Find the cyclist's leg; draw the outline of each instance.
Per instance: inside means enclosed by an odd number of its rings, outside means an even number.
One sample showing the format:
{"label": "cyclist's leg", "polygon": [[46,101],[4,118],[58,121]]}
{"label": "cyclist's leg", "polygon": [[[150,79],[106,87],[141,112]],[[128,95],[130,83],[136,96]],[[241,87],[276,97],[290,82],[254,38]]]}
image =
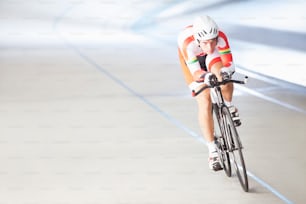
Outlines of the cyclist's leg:
{"label": "cyclist's leg", "polygon": [[198,107],[198,117],[200,128],[207,142],[209,143],[214,141],[213,128],[213,119],[211,111],[212,109],[211,101],[210,97],[210,93],[209,89],[206,89],[197,96],[196,99]]}
{"label": "cyclist's leg", "polygon": [[212,105],[210,97],[210,90],[206,89],[198,95],[197,96],[196,98],[198,106],[198,117],[200,128],[204,137],[206,140],[208,145],[209,155],[208,161],[209,163],[209,168],[216,171],[221,170],[222,168],[216,146],[214,136],[214,125],[212,111]]}
{"label": "cyclist's leg", "polygon": [[[216,147],[214,143],[213,126],[213,118],[211,112],[212,108],[209,89],[207,89],[199,94],[196,98],[196,99],[198,106],[198,120],[200,127],[202,133],[204,137],[208,144],[210,155],[209,159],[212,158],[212,160],[209,160],[209,167],[215,170],[217,170],[221,169],[221,166],[219,162],[218,156],[216,151]],[[201,83],[193,82],[193,78],[186,64],[180,51],[179,49],[179,57],[181,66],[184,76],[186,82],[191,90],[195,90],[196,91],[205,84]],[[215,157],[211,157],[214,151]]]}

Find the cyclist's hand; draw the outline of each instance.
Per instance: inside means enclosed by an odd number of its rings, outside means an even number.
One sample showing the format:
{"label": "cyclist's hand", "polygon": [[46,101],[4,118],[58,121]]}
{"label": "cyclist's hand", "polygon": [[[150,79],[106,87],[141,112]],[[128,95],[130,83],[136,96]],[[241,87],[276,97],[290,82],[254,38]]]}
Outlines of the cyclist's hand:
{"label": "cyclist's hand", "polygon": [[212,77],[213,74],[209,72],[207,72],[203,75],[202,76],[203,80],[204,78],[204,83],[209,86],[211,85],[211,81]]}
{"label": "cyclist's hand", "polygon": [[231,79],[231,78],[235,71],[235,67],[233,63],[229,66],[225,67],[224,66],[221,70],[221,75],[223,79]]}
{"label": "cyclist's hand", "polygon": [[193,75],[193,77],[194,81],[195,81],[199,83],[204,82],[204,77],[202,76],[204,76],[206,72],[204,70],[200,69],[200,70],[195,71]]}

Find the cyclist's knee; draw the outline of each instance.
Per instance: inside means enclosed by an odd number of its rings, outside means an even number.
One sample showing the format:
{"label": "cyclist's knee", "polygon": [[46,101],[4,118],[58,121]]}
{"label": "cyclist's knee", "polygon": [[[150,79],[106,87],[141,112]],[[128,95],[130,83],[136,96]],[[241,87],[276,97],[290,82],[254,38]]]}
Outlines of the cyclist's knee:
{"label": "cyclist's knee", "polygon": [[197,96],[196,97],[197,102],[200,108],[201,106],[202,108],[207,107],[207,108],[211,106],[211,101],[209,89],[206,89]]}
{"label": "cyclist's knee", "polygon": [[229,83],[227,84],[226,84],[221,87],[222,91],[226,91],[224,92],[228,91],[232,91],[234,87],[233,84],[234,83]]}

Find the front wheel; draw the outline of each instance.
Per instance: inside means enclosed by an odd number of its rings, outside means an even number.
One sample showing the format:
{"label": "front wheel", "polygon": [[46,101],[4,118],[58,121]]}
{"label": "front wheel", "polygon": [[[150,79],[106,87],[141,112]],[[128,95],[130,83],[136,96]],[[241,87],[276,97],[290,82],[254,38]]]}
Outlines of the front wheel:
{"label": "front wheel", "polygon": [[227,106],[223,106],[222,108],[222,112],[224,117],[224,121],[226,124],[226,136],[228,140],[229,153],[230,152],[231,153],[234,167],[235,167],[236,173],[242,187],[245,192],[248,192],[249,188],[248,183],[248,178],[247,176],[245,163],[242,151],[242,144],[239,137],[237,130],[232,119],[231,115]]}
{"label": "front wheel", "polygon": [[217,104],[213,104],[213,111],[214,129],[215,139],[217,147],[218,154],[221,162],[222,167],[228,177],[231,177],[232,174],[231,167],[230,159],[228,149],[228,142],[226,142],[224,132],[225,134],[225,128],[224,130],[225,125],[223,120],[222,119],[221,113],[218,105]]}

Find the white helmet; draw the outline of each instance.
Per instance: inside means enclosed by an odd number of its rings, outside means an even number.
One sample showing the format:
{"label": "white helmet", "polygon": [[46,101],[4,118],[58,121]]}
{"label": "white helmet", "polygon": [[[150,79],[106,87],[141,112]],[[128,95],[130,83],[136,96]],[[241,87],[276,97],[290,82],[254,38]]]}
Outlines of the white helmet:
{"label": "white helmet", "polygon": [[193,25],[193,34],[195,39],[198,43],[203,40],[209,40],[217,37],[218,35],[218,27],[214,20],[211,17],[207,16],[201,16],[203,17],[199,17],[195,18]]}

